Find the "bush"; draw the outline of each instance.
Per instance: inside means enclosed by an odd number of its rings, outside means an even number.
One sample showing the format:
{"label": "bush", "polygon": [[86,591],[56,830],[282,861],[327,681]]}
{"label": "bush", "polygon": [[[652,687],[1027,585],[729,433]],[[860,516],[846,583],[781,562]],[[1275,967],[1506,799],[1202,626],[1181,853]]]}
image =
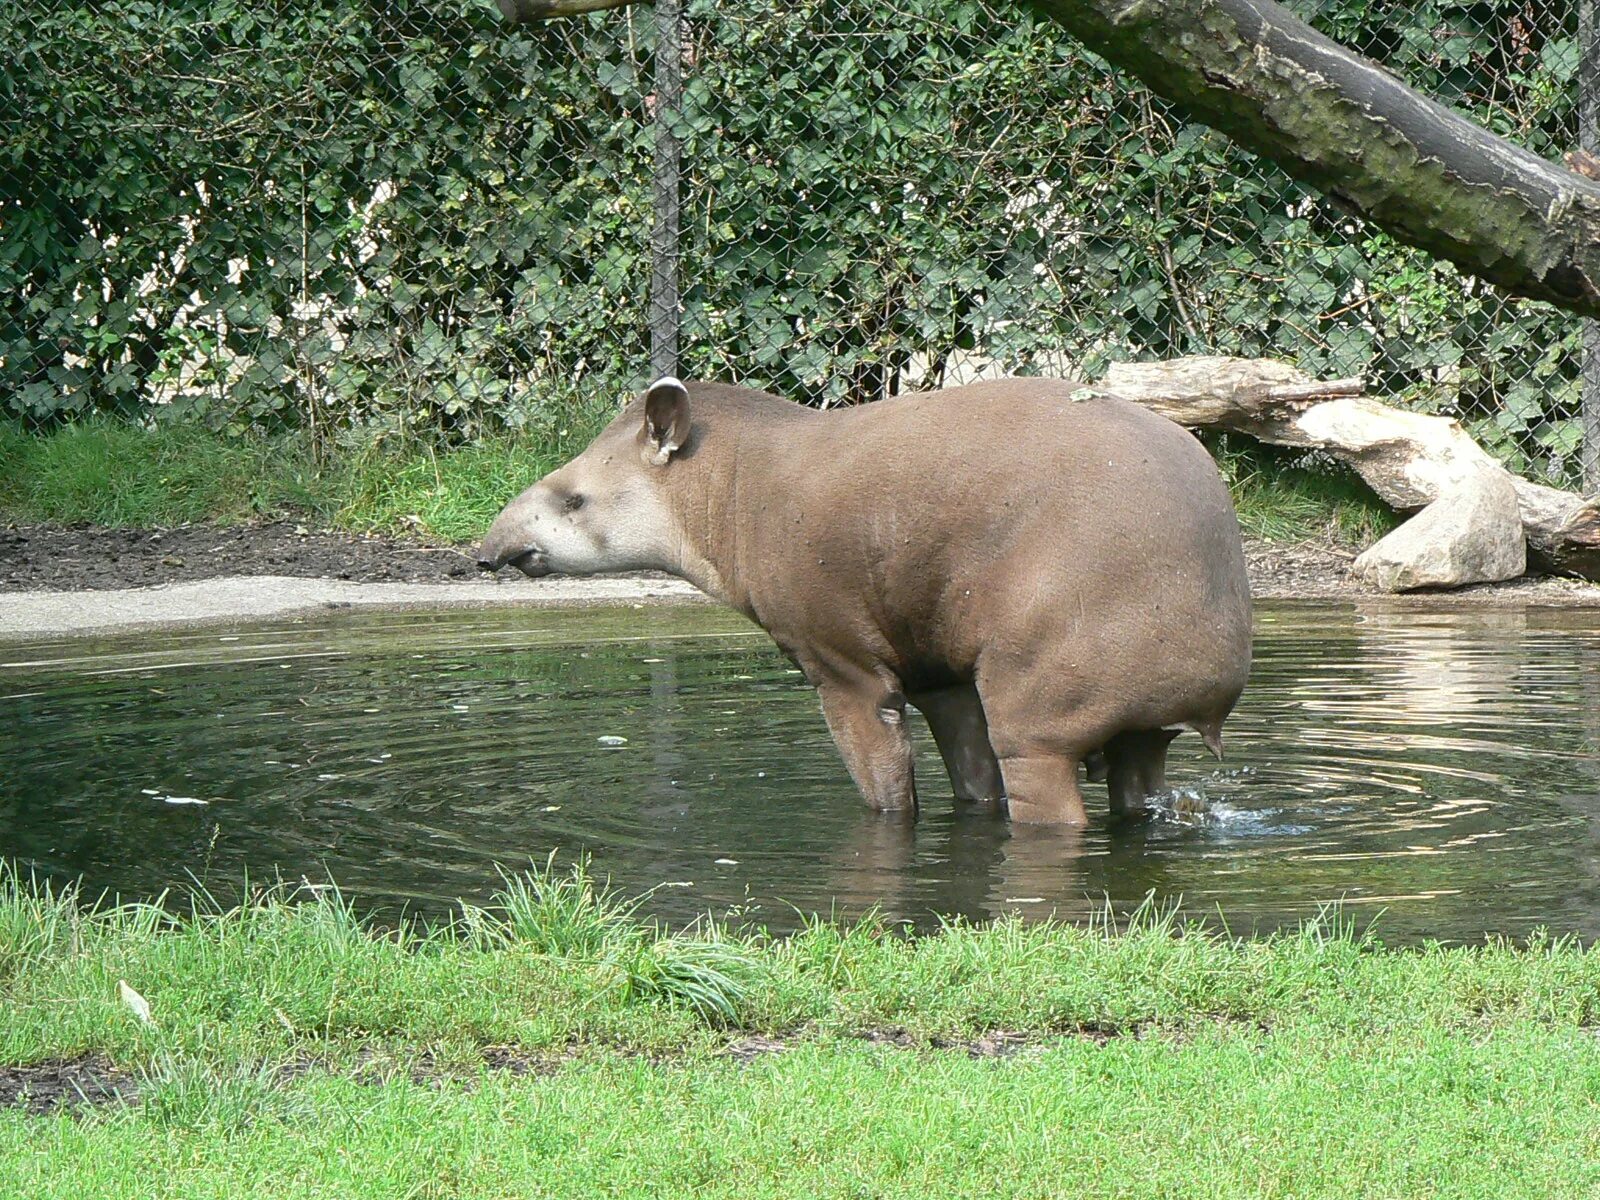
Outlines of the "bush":
{"label": "bush", "polygon": [[[0,406],[34,421],[169,406],[221,430],[304,428],[319,439],[357,425],[465,439],[569,410],[574,394],[612,398],[636,385],[645,367],[653,128],[652,23],[647,8],[511,29],[487,0],[272,0],[129,0],[116,6],[24,0],[0,8],[0,41],[15,49],[0,88]],[[683,141],[682,315],[686,373],[732,377],[815,402],[856,402],[939,382],[993,359],[1014,370],[1097,372],[1113,358],[1211,352],[1288,358],[1315,375],[1371,374],[1377,389],[1427,410],[1455,413],[1513,466],[1562,481],[1575,470],[1581,323],[1546,305],[1511,301],[1370,231],[1107,69],[1054,26],[1000,0],[804,0],[784,5],[689,0],[690,69],[674,127]],[[1358,0],[1301,0],[1302,11],[1325,30],[1549,159],[1576,143],[1576,7],[1535,25],[1519,0],[1434,0],[1386,8]]]}

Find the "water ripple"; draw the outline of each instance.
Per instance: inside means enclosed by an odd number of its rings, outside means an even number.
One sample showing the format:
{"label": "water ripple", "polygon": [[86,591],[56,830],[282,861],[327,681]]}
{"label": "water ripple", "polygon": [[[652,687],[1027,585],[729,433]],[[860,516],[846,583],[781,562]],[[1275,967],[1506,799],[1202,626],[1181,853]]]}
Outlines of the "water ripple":
{"label": "water ripple", "polygon": [[[1013,828],[988,807],[953,804],[925,737],[921,743],[923,818],[912,824],[866,812],[832,749],[812,693],[756,629],[713,609],[358,615],[257,627],[3,648],[0,659],[0,854],[129,895],[149,895],[197,876],[220,890],[245,877],[332,875],[368,903],[438,910],[457,896],[483,900],[495,884],[494,866],[589,850],[625,889],[659,888],[650,904],[668,920],[736,907],[778,928],[794,924],[797,912],[882,910],[894,918],[1085,915],[1107,901],[1129,908],[1149,891],[1241,930],[1297,921],[1336,899],[1379,920],[1389,938],[1463,938],[1549,927],[1594,938],[1600,927],[1600,615],[1535,609],[1487,613],[1280,604],[1261,611],[1253,683],[1228,728],[1229,763],[1221,769],[1187,736],[1173,745],[1172,792],[1145,826],[1067,831]],[[1091,810],[1103,809],[1103,788],[1089,787]]]}

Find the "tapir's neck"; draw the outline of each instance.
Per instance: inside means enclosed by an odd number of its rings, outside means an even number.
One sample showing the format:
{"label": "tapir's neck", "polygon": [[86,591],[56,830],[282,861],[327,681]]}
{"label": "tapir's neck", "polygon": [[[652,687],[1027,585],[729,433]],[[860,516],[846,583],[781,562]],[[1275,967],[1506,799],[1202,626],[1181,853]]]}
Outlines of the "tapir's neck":
{"label": "tapir's neck", "polygon": [[713,399],[696,393],[693,414],[696,432],[692,452],[667,467],[663,481],[670,507],[678,519],[679,537],[667,569],[732,607],[754,616],[751,589],[758,582],[751,570],[751,556],[758,553],[750,539],[766,522],[778,519],[791,483],[789,479],[803,443],[824,415],[789,402],[744,393]]}

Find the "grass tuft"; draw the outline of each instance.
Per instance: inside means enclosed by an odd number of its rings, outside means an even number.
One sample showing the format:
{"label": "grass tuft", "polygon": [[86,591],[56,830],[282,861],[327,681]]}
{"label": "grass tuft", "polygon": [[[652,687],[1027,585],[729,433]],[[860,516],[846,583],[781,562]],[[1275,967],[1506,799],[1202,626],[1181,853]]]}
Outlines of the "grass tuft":
{"label": "grass tuft", "polygon": [[713,924],[702,937],[669,934],[637,915],[647,896],[627,898],[594,876],[589,856],[583,855],[563,872],[557,868],[553,851],[545,863],[517,873],[502,872],[503,885],[487,910],[468,909],[464,923],[471,940],[524,948],[539,954],[593,965],[614,976],[622,1003],[639,1001],[683,1008],[716,1025],[736,1024],[762,968],[750,946],[727,939]]}
{"label": "grass tuft", "polygon": [[166,1055],[139,1072],[137,1086],[142,1120],[165,1132],[177,1134],[213,1133],[243,1134],[255,1131],[266,1120],[288,1125],[307,1110],[293,1092],[283,1089],[283,1071],[261,1064],[234,1063],[220,1066],[201,1059],[182,1059]]}
{"label": "grass tuft", "polygon": [[624,898],[606,883],[594,880],[588,855],[583,855],[564,872],[557,869],[553,851],[544,864],[516,873],[500,872],[503,884],[491,903],[500,916],[500,935],[507,942],[525,946],[537,953],[570,958],[597,959],[620,940],[629,938],[637,927],[635,917],[641,900]]}
{"label": "grass tuft", "polygon": [[0,984],[53,954],[70,953],[76,944],[80,925],[80,905],[77,890],[73,885],[58,887],[34,875],[22,876],[15,866],[0,859]]}
{"label": "grass tuft", "polygon": [[752,946],[710,937],[669,936],[637,938],[615,943],[606,961],[622,975],[621,998],[623,1002],[640,1001],[685,1008],[710,1024],[726,1027],[739,1025],[766,967]]}

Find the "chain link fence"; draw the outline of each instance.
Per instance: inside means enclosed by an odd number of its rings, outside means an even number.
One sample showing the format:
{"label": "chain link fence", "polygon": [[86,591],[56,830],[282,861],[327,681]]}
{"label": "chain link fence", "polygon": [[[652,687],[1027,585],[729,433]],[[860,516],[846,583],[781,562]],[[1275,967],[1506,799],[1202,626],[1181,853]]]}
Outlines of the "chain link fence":
{"label": "chain link fence", "polygon": [[[628,394],[654,370],[735,380],[817,404],[844,404],[1001,373],[1100,374],[1112,360],[1203,353],[1280,356],[1319,376],[1367,375],[1373,393],[1420,410],[1455,415],[1512,468],[1567,487],[1583,481],[1586,344],[1585,323],[1545,304],[1510,299],[1386,238],[1153,96],[1011,0],[680,0],[528,28],[502,25],[488,0],[128,0],[118,5],[21,0],[0,11],[0,42],[12,67],[0,82],[0,411],[38,423],[92,411],[157,412],[227,427],[281,422],[339,437],[402,429],[449,437],[566,422],[575,407]],[[1428,0],[1408,6],[1303,0],[1295,8],[1326,33],[1548,159],[1578,147],[1592,22],[1574,0]]]}

